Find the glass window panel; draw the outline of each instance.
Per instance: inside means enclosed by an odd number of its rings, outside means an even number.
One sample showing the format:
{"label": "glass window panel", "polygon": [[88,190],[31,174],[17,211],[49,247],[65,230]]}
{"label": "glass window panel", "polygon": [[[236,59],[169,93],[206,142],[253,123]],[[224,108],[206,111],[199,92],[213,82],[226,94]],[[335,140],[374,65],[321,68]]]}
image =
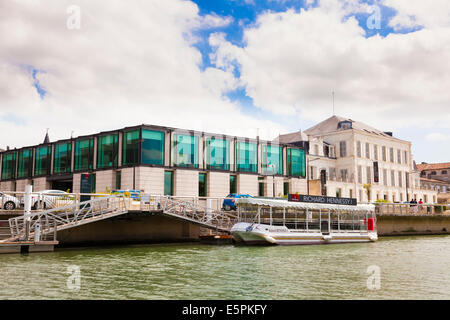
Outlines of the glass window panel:
{"label": "glass window panel", "polygon": [[229,170],[229,141],[225,139],[218,139],[214,137],[206,139],[206,159],[207,169]]}
{"label": "glass window panel", "polygon": [[164,176],[164,195],[168,195],[172,196],[173,194],[173,171],[165,171]]}
{"label": "glass window panel", "polygon": [[42,147],[36,148],[35,155],[35,162],[34,175],[36,176],[49,174],[50,168],[51,151],[51,147],[49,146],[46,146]]}
{"label": "glass window panel", "polygon": [[92,170],[93,168],[94,139],[90,138],[91,139],[79,140],[75,141],[74,160],[74,171],[87,170]]}
{"label": "glass window panel", "polygon": [[11,153],[7,154],[3,154],[2,161],[2,179],[11,179],[15,178],[16,160],[16,153]]}
{"label": "glass window panel", "polygon": [[244,172],[250,172],[257,173],[257,147],[256,143],[246,142],[241,142],[237,141],[236,144],[236,167],[237,171]]}
{"label": "glass window panel", "polygon": [[283,195],[287,196],[289,193],[289,182],[284,182],[283,185]]}
{"label": "glass window panel", "polygon": [[181,167],[187,167],[198,168],[198,153],[199,137],[197,136],[179,134],[175,134],[174,139],[174,146],[173,150],[174,154],[174,165]]}
{"label": "glass window panel", "polygon": [[122,161],[122,165],[129,165],[138,164],[139,156],[139,142],[140,134],[139,130],[135,130],[137,131],[124,132],[123,137]]}
{"label": "glass window panel", "polygon": [[274,174],[283,175],[283,162],[282,147],[278,146],[268,145],[263,145],[262,156],[262,170],[264,174]]}
{"label": "glass window panel", "polygon": [[230,175],[230,194],[237,193],[237,176],[235,175]]}
{"label": "glass window panel", "polygon": [[71,149],[72,143],[63,143],[59,144],[55,144],[54,147],[54,157],[53,172],[56,173],[66,173],[71,171]]}
{"label": "glass window panel", "polygon": [[116,190],[120,190],[121,188],[121,171],[117,171],[116,173],[116,177],[115,186]]}
{"label": "glass window panel", "polygon": [[18,163],[17,178],[24,178],[31,177],[32,171],[32,149],[26,149],[18,152]]}
{"label": "glass window panel", "polygon": [[101,169],[104,168],[108,168],[112,167],[117,166],[118,144],[118,134],[113,134],[109,135],[103,136],[98,137],[97,165],[97,168]]}
{"label": "glass window panel", "polygon": [[207,195],[207,177],[206,173],[199,173],[199,196],[202,197],[206,197]]}
{"label": "glass window panel", "polygon": [[165,133],[160,131],[142,130],[142,163],[147,164],[164,165],[164,153],[165,137]]}
{"label": "glass window panel", "polygon": [[287,160],[288,166],[288,175],[293,176],[298,176],[305,177],[306,173],[305,162],[305,154],[304,150],[300,149],[288,148]]}

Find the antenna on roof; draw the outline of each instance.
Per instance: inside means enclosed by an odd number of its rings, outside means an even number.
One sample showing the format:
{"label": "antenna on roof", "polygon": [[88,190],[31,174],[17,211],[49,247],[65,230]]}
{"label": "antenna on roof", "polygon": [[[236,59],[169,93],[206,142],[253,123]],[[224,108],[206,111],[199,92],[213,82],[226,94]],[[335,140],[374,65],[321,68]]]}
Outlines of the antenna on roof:
{"label": "antenna on roof", "polygon": [[334,95],[334,91],[332,91],[332,95],[333,109],[333,117],[335,114],[335,108]]}

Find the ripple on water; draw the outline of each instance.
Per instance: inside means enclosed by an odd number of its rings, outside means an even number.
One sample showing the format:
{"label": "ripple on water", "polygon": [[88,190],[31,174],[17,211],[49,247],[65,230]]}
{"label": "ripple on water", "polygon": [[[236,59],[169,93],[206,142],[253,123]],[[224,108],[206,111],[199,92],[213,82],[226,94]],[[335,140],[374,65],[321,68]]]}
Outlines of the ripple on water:
{"label": "ripple on water", "polygon": [[[7,299],[450,299],[450,274],[447,270],[450,260],[450,236],[419,237],[384,238],[375,243],[319,246],[247,247],[192,245],[159,245],[66,249],[50,253],[23,255],[0,255],[0,299]],[[79,266],[81,274],[81,288],[77,292],[67,288],[68,273],[66,268],[71,265]],[[381,289],[372,291],[367,289],[368,266],[377,265],[381,272]]]}

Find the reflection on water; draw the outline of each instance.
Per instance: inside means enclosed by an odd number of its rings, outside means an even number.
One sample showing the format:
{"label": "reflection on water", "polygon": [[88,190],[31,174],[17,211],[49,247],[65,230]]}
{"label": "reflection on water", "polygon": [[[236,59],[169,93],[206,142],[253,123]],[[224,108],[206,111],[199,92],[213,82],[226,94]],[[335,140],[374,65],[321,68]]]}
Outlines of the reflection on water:
{"label": "reflection on water", "polygon": [[[384,238],[375,243],[332,245],[275,247],[247,247],[192,245],[156,245],[96,248],[61,249],[55,252],[24,255],[0,255],[0,299],[7,299],[450,299],[450,236]],[[368,290],[367,283],[369,266],[379,266],[381,273],[381,288],[377,290]],[[81,283],[80,290],[70,290],[70,274],[67,267],[74,265],[80,267]]]}

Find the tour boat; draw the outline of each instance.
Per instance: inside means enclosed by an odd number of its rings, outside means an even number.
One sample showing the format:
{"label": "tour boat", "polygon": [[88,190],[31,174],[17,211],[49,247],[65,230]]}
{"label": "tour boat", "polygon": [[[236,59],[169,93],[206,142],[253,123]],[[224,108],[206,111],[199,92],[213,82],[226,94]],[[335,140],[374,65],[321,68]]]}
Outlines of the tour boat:
{"label": "tour boat", "polygon": [[[373,204],[356,204],[356,199],[347,199],[354,200],[355,205],[341,204],[334,199],[346,199],[344,198],[316,197],[320,203],[300,202],[270,199],[247,198],[235,199],[238,211],[238,222],[231,229],[232,236],[236,244],[259,245],[267,245],[271,244],[282,245],[321,244],[346,243],[371,242],[378,240],[376,228],[376,216]],[[310,195],[304,198],[311,199]]]}

